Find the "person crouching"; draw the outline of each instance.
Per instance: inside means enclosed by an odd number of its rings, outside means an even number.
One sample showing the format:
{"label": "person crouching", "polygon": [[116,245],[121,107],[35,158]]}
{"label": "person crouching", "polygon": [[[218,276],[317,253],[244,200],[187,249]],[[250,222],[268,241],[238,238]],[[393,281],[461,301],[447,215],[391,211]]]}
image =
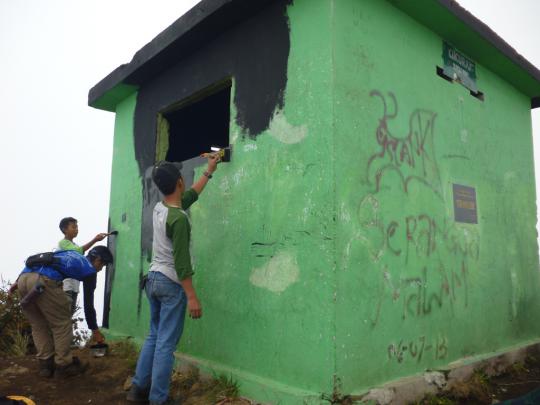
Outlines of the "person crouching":
{"label": "person crouching", "polygon": [[[36,357],[39,361],[39,375],[43,377],[57,377],[61,378],[73,376],[83,373],[89,365],[72,356],[70,347],[73,337],[71,314],[71,302],[62,289],[62,280],[66,278],[72,278],[82,281],[87,277],[93,276],[107,264],[112,262],[112,253],[104,246],[97,246],[90,250],[86,258],[76,251],[61,251],[53,253],[55,263],[24,268],[17,281],[18,290],[22,302],[26,302],[22,307],[22,311],[32,327],[32,335],[37,351]],[[36,293],[35,286],[39,286],[40,291]],[[26,299],[31,296],[30,300]]]}

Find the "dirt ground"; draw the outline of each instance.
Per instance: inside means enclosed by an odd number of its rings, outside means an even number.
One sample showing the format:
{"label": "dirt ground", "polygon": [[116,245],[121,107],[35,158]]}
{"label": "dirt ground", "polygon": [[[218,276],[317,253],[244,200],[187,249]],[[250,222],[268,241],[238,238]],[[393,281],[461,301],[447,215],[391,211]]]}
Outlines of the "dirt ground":
{"label": "dirt ground", "polygon": [[126,360],[113,356],[98,358],[91,357],[88,350],[77,350],[73,353],[80,358],[90,362],[90,367],[82,378],[78,377],[62,380],[51,378],[40,378],[37,373],[38,361],[31,355],[23,357],[0,359],[0,394],[7,395],[22,395],[34,400],[37,405],[46,404],[62,405],[85,404],[126,404],[123,383],[130,374]]}
{"label": "dirt ground", "polygon": [[[125,400],[126,391],[134,366],[134,357],[112,350],[107,356],[100,358],[93,358],[87,349],[73,351],[75,355],[91,363],[84,377],[75,377],[64,380],[39,378],[37,374],[37,361],[32,355],[0,359],[0,395],[20,395],[32,398],[37,405],[59,405],[90,404],[125,405],[130,403]],[[498,377],[488,377],[480,371],[474,373],[470,380],[456,387],[453,391],[442,396],[428,396],[416,404],[441,405],[458,405],[493,404],[517,398],[529,393],[527,401],[511,401],[504,404],[540,404],[540,360],[529,356],[524,363],[514,364]],[[174,373],[171,392],[175,398],[182,398],[185,405],[210,405],[214,404],[257,405],[253,402],[238,396],[238,386],[232,381],[222,378],[201,380],[195,371],[185,375]],[[334,403],[352,404],[351,399]],[[535,395],[530,393],[539,390]]]}
{"label": "dirt ground", "polygon": [[[94,358],[87,349],[74,350],[74,354],[82,360],[90,362],[90,366],[83,376],[78,376],[63,380],[52,378],[40,378],[37,373],[38,363],[34,356],[4,358],[0,359],[0,396],[9,395],[20,395],[30,398],[38,405],[72,405],[76,404],[117,405],[123,405],[132,404],[125,400],[126,393],[133,371],[135,362],[133,357],[127,359],[122,355],[111,353],[104,357]],[[201,380],[197,374],[192,372],[188,375],[175,373],[172,380],[171,393],[174,398],[183,398],[183,404],[190,405],[230,404],[239,405],[256,405],[254,402],[238,397],[238,388],[233,382],[222,379],[210,380]]]}

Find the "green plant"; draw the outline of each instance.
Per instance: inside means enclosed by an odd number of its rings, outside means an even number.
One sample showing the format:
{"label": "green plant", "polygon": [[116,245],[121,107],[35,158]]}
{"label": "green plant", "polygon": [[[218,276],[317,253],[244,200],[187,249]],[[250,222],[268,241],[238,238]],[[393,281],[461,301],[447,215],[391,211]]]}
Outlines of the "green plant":
{"label": "green plant", "polygon": [[12,333],[11,337],[13,340],[13,344],[11,348],[12,355],[17,357],[26,355],[28,350],[28,346],[31,338],[29,334],[23,334],[20,330],[16,330]]}
{"label": "green plant", "polygon": [[489,384],[489,378],[486,373],[482,370],[476,369],[478,370],[475,370],[472,376],[471,380],[478,384],[482,386],[488,386]]}
{"label": "green plant", "polygon": [[9,293],[10,282],[0,279],[0,354],[4,356],[24,356],[28,351],[29,347],[33,346],[33,342],[31,336],[31,328],[29,323],[24,316],[20,304],[19,295],[16,293]]}
{"label": "green plant", "polygon": [[214,389],[216,392],[216,399],[221,400],[225,400],[225,399],[229,400],[237,398],[239,394],[239,386],[238,382],[233,379],[232,376],[227,377],[226,375],[219,375],[215,380],[216,384]]}
{"label": "green plant", "polygon": [[135,369],[138,357],[139,351],[137,346],[131,338],[132,337],[128,337],[124,339],[112,342],[109,346],[109,350],[111,354],[126,360],[130,369]]}
{"label": "green plant", "polygon": [[191,367],[186,370],[175,372],[172,377],[171,391],[173,396],[187,398],[184,405],[198,405],[217,404],[221,405],[230,404],[252,404],[252,402],[243,398],[239,397],[239,384],[230,376],[213,374],[213,378],[201,378],[199,371],[196,367]]}
{"label": "green plant", "polygon": [[522,362],[519,362],[515,363],[510,366],[510,370],[511,374],[516,375],[525,374],[529,372],[528,368],[526,368],[525,364]]}
{"label": "green plant", "polygon": [[79,315],[81,308],[79,305],[77,305],[74,314],[72,318],[73,338],[73,344],[79,347],[83,347],[87,343],[90,338],[90,331],[81,327],[80,323],[85,320]]}

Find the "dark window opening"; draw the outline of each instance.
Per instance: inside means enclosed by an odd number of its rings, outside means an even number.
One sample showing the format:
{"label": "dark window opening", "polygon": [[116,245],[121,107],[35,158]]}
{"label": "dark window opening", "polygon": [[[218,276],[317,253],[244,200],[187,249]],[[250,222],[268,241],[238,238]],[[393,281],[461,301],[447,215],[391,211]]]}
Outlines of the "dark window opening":
{"label": "dark window opening", "polygon": [[205,152],[210,152],[211,146],[225,147],[229,146],[230,97],[231,89],[231,83],[227,82],[216,90],[215,88],[208,92],[204,93],[176,106],[172,107],[162,114],[168,125],[168,146],[165,159],[169,161],[184,161],[196,157]]}
{"label": "dark window opening", "polygon": [[[451,77],[450,77],[444,73],[444,69],[438,66],[436,66],[436,74],[440,77],[449,82],[453,83],[457,81],[459,82],[460,81],[455,79]],[[484,101],[484,93],[480,91],[475,92],[469,89],[470,95],[482,101]]]}

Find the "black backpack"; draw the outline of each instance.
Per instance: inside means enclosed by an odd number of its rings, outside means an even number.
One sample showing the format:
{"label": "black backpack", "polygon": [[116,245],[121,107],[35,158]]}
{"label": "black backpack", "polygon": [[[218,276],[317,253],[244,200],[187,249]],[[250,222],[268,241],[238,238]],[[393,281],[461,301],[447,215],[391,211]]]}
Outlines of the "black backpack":
{"label": "black backpack", "polygon": [[45,252],[43,253],[39,253],[28,257],[25,262],[26,267],[34,269],[44,266],[52,267],[57,269],[57,265],[61,262],[59,259],[54,257],[54,252]]}

